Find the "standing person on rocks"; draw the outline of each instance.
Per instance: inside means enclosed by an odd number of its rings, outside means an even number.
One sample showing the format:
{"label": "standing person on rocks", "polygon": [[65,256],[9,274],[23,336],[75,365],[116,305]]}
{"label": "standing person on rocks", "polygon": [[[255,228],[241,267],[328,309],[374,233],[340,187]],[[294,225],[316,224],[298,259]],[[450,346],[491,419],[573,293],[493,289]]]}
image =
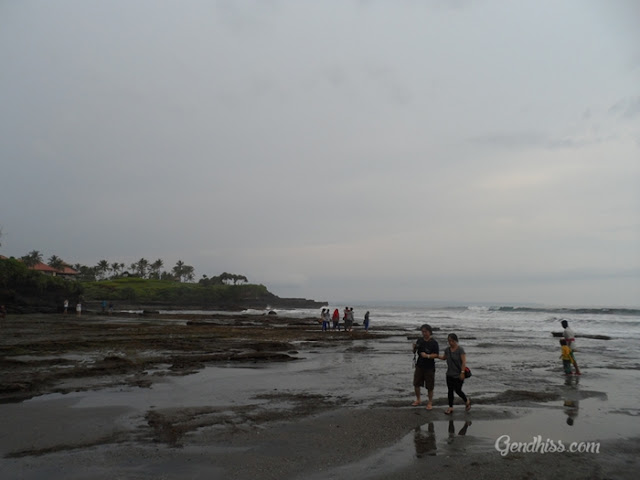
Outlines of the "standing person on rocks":
{"label": "standing person on rocks", "polygon": [[322,314],[322,331],[326,332],[327,331],[329,330],[330,322],[330,311],[328,307],[327,309],[323,309]]}
{"label": "standing person on rocks", "polygon": [[576,360],[574,353],[576,349],[575,339],[575,335],[572,329],[568,325],[568,320],[562,320],[561,324],[564,329],[563,336],[566,341],[567,345],[571,351],[571,360],[575,369],[575,375],[581,375],[581,373]]}
{"label": "standing person on rocks", "polygon": [[421,387],[424,386],[427,390],[428,397],[427,410],[432,410],[432,405],[435,375],[435,364],[434,359],[438,358],[439,350],[439,346],[436,340],[432,338],[432,327],[428,324],[423,324],[421,327],[422,338],[419,338],[413,345],[413,353],[417,355],[417,360],[415,364],[413,382],[416,399],[411,406],[417,406],[421,404]]}
{"label": "standing person on rocks", "polygon": [[332,320],[333,324],[333,328],[334,330],[338,329],[339,331],[339,324],[340,314],[338,308],[336,308],[333,313]]}
{"label": "standing person on rocks", "polygon": [[352,330],[353,318],[353,314],[352,309],[349,308],[351,307],[345,307],[343,321],[344,319],[344,328],[345,332],[349,332]]}
{"label": "standing person on rocks", "polygon": [[366,332],[369,328],[370,315],[370,312],[368,311],[365,313],[363,325]]}
{"label": "standing person on rocks", "polygon": [[471,407],[470,399],[463,393],[462,388],[465,376],[466,360],[466,354],[463,348],[459,345],[457,336],[454,332],[448,335],[448,342],[449,346],[444,350],[444,354],[438,358],[447,361],[447,369],[446,378],[448,390],[448,402],[449,408],[445,410],[445,414],[449,415],[453,413],[453,409],[454,391],[465,403],[465,409],[468,411]]}

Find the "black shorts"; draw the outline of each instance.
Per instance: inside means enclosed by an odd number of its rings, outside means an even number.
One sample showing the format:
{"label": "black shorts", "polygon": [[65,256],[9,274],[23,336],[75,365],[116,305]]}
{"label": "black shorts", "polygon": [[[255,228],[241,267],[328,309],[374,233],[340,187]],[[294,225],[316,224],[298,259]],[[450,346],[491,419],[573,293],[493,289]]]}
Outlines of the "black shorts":
{"label": "black shorts", "polygon": [[414,378],[413,383],[414,387],[420,387],[424,386],[428,390],[433,390],[435,381],[435,369],[426,370],[420,367],[416,367],[414,370]]}

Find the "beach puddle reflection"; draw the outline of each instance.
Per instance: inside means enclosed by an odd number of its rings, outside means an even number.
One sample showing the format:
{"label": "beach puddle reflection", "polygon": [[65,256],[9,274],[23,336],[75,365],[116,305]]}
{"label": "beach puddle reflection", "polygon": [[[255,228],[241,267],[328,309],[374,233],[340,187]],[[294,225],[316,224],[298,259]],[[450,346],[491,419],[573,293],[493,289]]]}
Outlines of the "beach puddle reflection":
{"label": "beach puddle reflection", "polygon": [[357,462],[335,468],[317,475],[304,476],[309,479],[346,478],[367,478],[371,477],[380,478],[413,465],[419,465],[433,456],[458,456],[465,453],[487,451],[492,448],[492,444],[484,439],[480,439],[472,435],[472,431],[475,426],[475,422],[464,420],[450,420],[428,422],[422,425],[417,426],[394,445],[377,451],[369,457]]}
{"label": "beach puddle reflection", "polygon": [[549,440],[567,445],[573,442],[597,442],[619,438],[627,438],[637,435],[640,425],[638,416],[612,412],[603,416],[601,399],[590,399],[579,402],[574,400],[562,401],[557,409],[535,408],[527,410],[524,415],[498,420],[473,420],[472,414],[445,420],[435,420],[417,426],[394,445],[377,451],[361,461],[338,467],[309,478],[313,479],[328,478],[379,478],[407,468],[418,468],[431,457],[437,456],[454,457],[470,454],[479,454],[501,455],[495,446],[499,438],[508,435],[511,442],[531,442],[540,436],[542,444]]}
{"label": "beach puddle reflection", "polygon": [[625,411],[609,411],[606,403],[599,399],[578,400],[572,399],[563,399],[558,402],[557,408],[534,408],[521,417],[508,420],[502,420],[474,422],[474,435],[491,440],[495,442],[500,436],[508,435],[512,441],[527,442],[539,435],[544,439],[566,442],[601,441],[605,440],[635,437],[640,429],[640,418]]}
{"label": "beach puddle reflection", "polygon": [[[459,437],[466,437],[468,429],[472,426],[473,422],[469,420],[455,422],[454,420],[449,420],[446,424],[447,430],[446,435],[441,431],[443,422],[434,422],[430,422],[422,426],[416,426],[413,433],[413,442],[415,450],[415,457],[420,458],[427,456],[433,456],[439,454],[443,454],[447,455],[456,452],[466,451],[470,447],[475,445],[476,439],[471,436],[468,438],[456,438]],[[436,423],[438,424],[439,436],[436,435]],[[438,453],[438,441],[440,444],[440,453]]]}

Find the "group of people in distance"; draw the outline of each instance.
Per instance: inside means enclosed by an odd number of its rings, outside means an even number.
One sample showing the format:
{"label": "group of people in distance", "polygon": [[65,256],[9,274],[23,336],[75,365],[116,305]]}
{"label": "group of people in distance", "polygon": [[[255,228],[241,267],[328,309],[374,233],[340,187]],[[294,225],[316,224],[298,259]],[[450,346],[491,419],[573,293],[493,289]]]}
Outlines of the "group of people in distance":
{"label": "group of people in distance", "polygon": [[[339,310],[336,308],[332,315],[329,308],[323,308],[321,314],[322,331],[335,330],[339,330],[340,314]],[[351,332],[353,328],[354,316],[353,307],[345,307],[343,317],[344,331]],[[363,326],[366,332],[369,328],[370,312],[368,310],[364,317]]]}
{"label": "group of people in distance", "polygon": [[[81,316],[82,310],[82,306],[80,300],[76,303],[75,309],[77,316]],[[69,305],[69,300],[65,299],[63,303],[63,313],[66,314],[68,313]]]}
{"label": "group of people in distance", "polygon": [[[75,307],[76,315],[81,317],[82,309],[82,305],[79,299]],[[63,303],[63,312],[65,315],[68,313],[70,304],[68,299],[65,299]],[[101,307],[103,313],[107,311],[107,304],[106,300],[101,302]],[[113,309],[114,307],[113,302],[108,302],[108,312],[109,314],[113,313]]]}
{"label": "group of people in distance", "polygon": [[447,338],[448,346],[440,356],[438,343],[432,336],[432,327],[428,324],[422,324],[421,329],[422,336],[413,345],[413,351],[416,356],[413,382],[416,398],[412,405],[416,406],[421,405],[421,387],[426,387],[428,396],[426,410],[432,410],[432,405],[435,380],[435,359],[443,360],[447,362],[446,380],[448,392],[448,407],[444,414],[453,414],[454,392],[464,401],[466,411],[471,409],[471,401],[462,390],[465,377],[466,361],[466,354],[464,348],[460,346],[456,333],[450,333]]}

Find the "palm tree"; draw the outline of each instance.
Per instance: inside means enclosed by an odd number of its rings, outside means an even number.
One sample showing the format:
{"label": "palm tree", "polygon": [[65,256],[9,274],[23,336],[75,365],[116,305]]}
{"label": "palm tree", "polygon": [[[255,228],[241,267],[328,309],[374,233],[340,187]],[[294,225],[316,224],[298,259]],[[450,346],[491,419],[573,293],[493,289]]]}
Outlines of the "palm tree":
{"label": "palm tree", "polygon": [[179,259],[178,261],[172,270],[175,278],[180,282],[185,281],[193,281],[195,277],[194,274],[194,267],[187,265]]}
{"label": "palm tree", "polygon": [[65,264],[65,262],[60,258],[55,255],[52,255],[48,260],[48,265],[56,270],[60,271],[64,270]]}
{"label": "palm tree", "polygon": [[150,265],[150,269],[149,278],[158,279],[160,278],[160,270],[161,270],[163,266],[163,262],[160,258]]}
{"label": "palm tree", "polygon": [[109,263],[108,261],[103,259],[99,261],[95,268],[97,273],[101,278],[101,279],[105,277],[109,269]]}
{"label": "palm tree", "polygon": [[194,267],[185,265],[183,268],[183,275],[186,281],[188,282],[192,282],[195,278],[194,273]]}
{"label": "palm tree", "polygon": [[149,269],[149,264],[148,260],[142,258],[135,264],[135,269],[141,278],[146,278],[148,267]]}
{"label": "palm tree", "polygon": [[117,262],[113,262],[110,267],[112,272],[113,272],[113,277],[117,277],[119,275],[120,267],[121,269],[121,264]]}
{"label": "palm tree", "polygon": [[21,257],[21,259],[26,266],[29,267],[33,267],[38,264],[42,262],[43,258],[42,254],[38,251],[34,250],[28,253],[28,255]]}
{"label": "palm tree", "polygon": [[173,273],[176,279],[180,282],[182,281],[182,276],[184,275],[184,271],[185,263],[180,260],[178,260],[172,270]]}

